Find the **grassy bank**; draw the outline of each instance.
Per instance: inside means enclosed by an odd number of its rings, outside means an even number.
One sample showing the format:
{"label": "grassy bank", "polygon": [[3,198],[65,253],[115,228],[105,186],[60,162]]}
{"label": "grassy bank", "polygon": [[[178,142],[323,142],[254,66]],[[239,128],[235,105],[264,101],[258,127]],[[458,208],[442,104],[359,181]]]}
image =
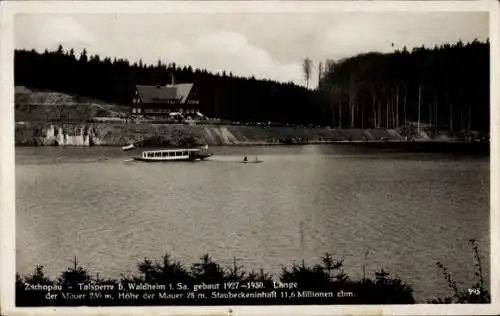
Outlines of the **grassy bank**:
{"label": "grassy bank", "polygon": [[[120,279],[110,279],[94,274],[78,265],[76,257],[73,266],[66,269],[55,279],[48,278],[44,273],[42,266],[37,266],[33,274],[23,277],[16,275],[16,306],[76,306],[185,305],[282,305],[315,304],[414,304],[413,287],[400,279],[391,277],[389,273],[382,269],[374,273],[372,277],[365,275],[359,280],[353,280],[344,272],[342,260],[337,260],[326,252],[318,264],[310,266],[303,264],[294,264],[283,268],[279,275],[271,275],[262,269],[258,271],[245,271],[243,266],[238,265],[236,257],[232,266],[222,267],[207,254],[201,257],[199,262],[186,266],[165,254],[160,260],[151,260],[147,258],[137,264],[137,274],[122,275]],[[479,253],[475,240],[470,240],[476,262],[478,282],[467,289],[460,289],[445,266],[438,262],[437,266],[442,272],[453,294],[448,297],[428,299],[428,303],[490,303],[490,295],[484,283]],[[289,288],[285,288],[282,284],[287,284]]]}

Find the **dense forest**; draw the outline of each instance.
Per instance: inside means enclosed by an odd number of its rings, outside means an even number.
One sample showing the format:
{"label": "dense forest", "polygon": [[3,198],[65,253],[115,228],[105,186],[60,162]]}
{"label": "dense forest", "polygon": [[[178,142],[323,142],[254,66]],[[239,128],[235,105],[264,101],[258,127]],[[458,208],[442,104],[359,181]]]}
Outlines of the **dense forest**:
{"label": "dense forest", "polygon": [[431,49],[423,47],[413,49],[410,53],[406,48],[391,54],[369,53],[337,61],[327,61],[324,67],[320,65],[321,74],[319,86],[319,91],[328,106],[324,108],[330,110],[329,116],[333,125],[341,127],[371,127],[394,128],[403,126],[410,121],[417,122],[442,130],[456,131],[461,130],[489,131],[490,86],[489,79],[489,42],[483,43],[474,41],[467,44],[459,42],[454,45],[445,45]]}
{"label": "dense forest", "polygon": [[[237,121],[265,121],[298,124],[319,124],[345,128],[352,127],[370,128],[375,127],[389,128],[402,127],[405,123],[419,121],[424,124],[451,131],[468,130],[489,131],[489,42],[483,43],[475,41],[465,44],[460,42],[431,49],[421,47],[409,51],[405,49],[388,54],[369,53],[336,61],[328,60],[318,65],[320,75],[318,88],[314,90],[288,83],[233,76],[230,72],[212,74],[207,71],[160,61],[155,65],[147,65],[142,62],[132,63],[124,59],[88,55],[85,49],[78,57],[72,49],[66,50],[61,46],[55,51],[37,52],[33,50],[15,50],[15,84],[34,89],[50,90],[99,99],[107,102],[124,105],[130,104],[136,85],[153,85],[169,83],[172,71],[177,82],[193,82],[200,104],[200,111],[208,116]],[[304,71],[305,78],[308,85],[311,74],[312,61],[306,57]]]}
{"label": "dense forest", "polygon": [[85,50],[77,58],[73,50],[65,51],[61,45],[57,51],[39,53],[35,51],[15,51],[15,84],[33,88],[43,89],[74,94],[81,96],[95,98],[108,102],[119,104],[131,104],[136,85],[162,85],[170,83],[172,71],[178,83],[193,82],[196,95],[200,101],[199,109],[206,116],[238,121],[265,121],[297,123],[318,121],[318,103],[312,108],[311,93],[306,88],[297,86],[292,83],[286,83],[233,76],[231,72],[225,72],[214,74],[187,66],[179,67],[174,63],[166,64],[160,61],[155,65],[147,65],[141,62],[131,64],[128,60],[105,58],[95,55],[88,56]]}

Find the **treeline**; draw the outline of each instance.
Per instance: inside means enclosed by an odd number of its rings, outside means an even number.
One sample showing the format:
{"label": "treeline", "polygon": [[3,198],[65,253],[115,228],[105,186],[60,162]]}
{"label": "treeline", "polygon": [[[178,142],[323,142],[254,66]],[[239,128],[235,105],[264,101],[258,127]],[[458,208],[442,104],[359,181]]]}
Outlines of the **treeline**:
{"label": "treeline", "polygon": [[[131,104],[136,85],[149,85],[166,84],[170,82],[170,74],[174,74],[176,82],[194,82],[194,95],[200,100],[199,110],[207,116],[226,120],[250,122],[272,122],[298,124],[318,124],[346,128],[398,128],[412,126],[411,122],[419,122],[422,127],[432,126],[426,131],[447,130],[452,134],[472,130],[489,132],[489,42],[482,43],[476,40],[470,43],[448,44],[432,48],[415,48],[411,52],[406,49],[387,54],[369,53],[337,61],[328,60],[318,65],[320,75],[318,89],[312,90],[289,83],[232,76],[230,72],[212,74],[207,71],[160,61],[155,65],[147,65],[142,62],[132,63],[124,59],[89,55],[85,50],[77,57],[72,49],[66,51],[61,45],[56,51],[39,52],[23,50],[15,50],[15,84],[34,89],[45,89],[100,99],[107,102],[124,105]],[[312,61],[306,58],[304,65],[304,75],[308,83],[312,72]]]}
{"label": "treeline", "polygon": [[489,42],[483,43],[476,40],[470,43],[459,42],[453,45],[448,44],[432,48],[419,47],[409,51],[405,48],[390,54],[372,53],[364,54],[338,61],[326,61],[324,65],[319,64],[320,74],[319,91],[324,101],[328,103],[324,110],[324,114],[329,116],[334,126],[370,128],[374,127],[393,128],[404,126],[411,122],[420,122],[421,126],[431,126],[435,129],[447,130],[451,132],[469,130],[489,131],[490,90],[489,65]]}
{"label": "treeline", "polygon": [[[33,274],[23,277],[16,275],[16,306],[68,306],[85,305],[94,306],[145,305],[249,305],[324,304],[411,304],[415,303],[412,286],[398,278],[392,278],[389,273],[382,269],[376,272],[374,280],[366,276],[363,267],[363,277],[359,280],[353,280],[344,272],[343,261],[335,259],[327,252],[321,259],[320,263],[309,266],[302,264],[294,264],[290,267],[284,267],[277,278],[264,271],[245,271],[235,258],[232,267],[222,267],[207,254],[201,257],[199,262],[187,267],[167,255],[158,261],[146,258],[137,264],[138,274],[121,275],[120,279],[108,279],[93,275],[78,264],[76,258],[73,266],[68,268],[56,279],[50,279],[44,274],[43,266],[37,266]],[[489,303],[491,299],[484,282],[479,253],[475,239],[470,241],[476,260],[476,275],[479,281],[467,290],[460,289],[445,266],[438,261],[437,265],[453,292],[453,296],[431,299],[427,303]],[[289,289],[277,289],[275,282],[297,285]],[[275,297],[254,297],[254,293],[271,293],[276,292]],[[156,290],[147,290],[136,287],[142,284],[157,286]],[[326,297],[318,297],[311,293],[334,293]],[[143,293],[157,293],[154,297],[145,298]],[[239,296],[228,299],[229,295],[239,294]],[[122,294],[128,294],[129,298],[124,298]],[[135,299],[130,299],[131,295],[137,295]],[[74,295],[68,298],[68,292]],[[67,293],[65,298],[61,293]]]}
{"label": "treeline", "polygon": [[323,120],[318,116],[320,105],[308,89],[292,84],[266,80],[257,80],[253,77],[249,78],[237,77],[228,72],[212,74],[206,70],[194,69],[190,66],[180,67],[174,63],[166,64],[161,60],[155,65],[146,64],[141,61],[135,63],[119,58],[102,57],[98,55],[90,55],[84,50],[78,57],[72,49],[66,50],[61,45],[57,50],[40,53],[33,50],[15,50],[15,84],[34,89],[44,89],[98,99],[108,102],[123,105],[131,104],[136,85],[163,85],[171,82],[172,73],[177,83],[194,82],[193,92],[200,103],[198,107],[203,114],[212,117],[236,121],[304,123],[318,123]]}

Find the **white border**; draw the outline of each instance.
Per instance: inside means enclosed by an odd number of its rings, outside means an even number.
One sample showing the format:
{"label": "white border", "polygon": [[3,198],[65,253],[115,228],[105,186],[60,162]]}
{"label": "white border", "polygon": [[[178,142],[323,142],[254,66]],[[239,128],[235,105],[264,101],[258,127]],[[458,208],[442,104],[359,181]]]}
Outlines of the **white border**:
{"label": "white border", "polygon": [[[104,315],[112,314],[127,315],[159,314],[166,315],[267,315],[271,314],[294,315],[341,315],[345,314],[380,315],[392,314],[405,315],[439,315],[480,314],[484,315],[500,313],[500,282],[499,277],[500,257],[498,251],[500,244],[500,232],[496,223],[500,223],[500,215],[498,210],[500,199],[496,194],[500,189],[498,160],[500,152],[500,110],[500,88],[500,65],[497,59],[500,55],[499,44],[500,26],[499,22],[500,6],[498,1],[479,1],[352,1],[348,2],[340,1],[331,2],[325,1],[240,1],[234,2],[212,1],[80,1],[22,1],[0,2],[0,149],[0,201],[1,253],[0,314],[5,315],[19,314]],[[235,12],[271,13],[336,12],[341,11],[381,12],[388,11],[437,12],[441,11],[470,12],[490,12],[491,75],[491,248],[491,286],[492,304],[446,305],[429,305],[425,304],[372,306],[355,305],[313,306],[280,306],[262,307],[258,306],[194,307],[139,307],[101,308],[81,307],[59,308],[15,308],[14,296],[15,264],[15,164],[14,147],[13,80],[14,14],[19,13],[194,13],[228,13]]]}

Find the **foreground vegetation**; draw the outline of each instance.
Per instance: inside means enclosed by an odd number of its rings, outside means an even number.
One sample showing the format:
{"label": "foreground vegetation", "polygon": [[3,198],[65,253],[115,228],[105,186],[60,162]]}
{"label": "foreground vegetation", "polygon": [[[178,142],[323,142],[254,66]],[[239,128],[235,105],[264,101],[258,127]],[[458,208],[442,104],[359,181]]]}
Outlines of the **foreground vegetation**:
{"label": "foreground vegetation", "polygon": [[472,239],[468,241],[473,251],[475,262],[475,269],[474,273],[477,278],[477,282],[467,289],[460,289],[457,284],[456,280],[453,279],[450,271],[440,262],[435,263],[437,267],[442,273],[444,278],[447,282],[448,286],[453,292],[453,294],[444,298],[440,297],[428,300],[428,303],[433,304],[442,304],[459,303],[463,304],[468,303],[491,303],[491,297],[489,292],[485,285],[485,282],[479,249],[476,240]]}
{"label": "foreground vegetation", "polygon": [[[75,257],[74,265],[65,271],[55,280],[49,278],[44,274],[43,266],[37,266],[33,274],[23,277],[16,275],[16,306],[65,306],[88,305],[92,306],[143,305],[254,305],[297,304],[411,304],[415,303],[412,286],[397,278],[392,278],[388,272],[382,269],[374,273],[375,279],[367,277],[364,272],[361,280],[353,280],[343,271],[343,261],[335,259],[327,252],[321,259],[320,263],[312,266],[294,264],[290,267],[284,267],[277,278],[263,271],[244,271],[235,258],[232,267],[222,267],[208,255],[201,256],[200,262],[192,264],[189,268],[174,260],[168,254],[158,261],[146,258],[137,265],[138,275],[123,275],[118,279],[110,279],[94,276],[78,264]],[[429,303],[490,303],[490,294],[485,287],[479,253],[475,241],[471,241],[477,264],[479,282],[470,290],[464,291],[459,289],[443,265],[437,262],[454,292],[453,296],[429,300]],[[239,293],[250,296],[254,293],[271,293],[276,291],[276,296],[272,298],[252,297],[247,298],[237,297],[229,299],[223,295]],[[165,289],[147,291],[135,288],[137,284],[145,284],[154,285],[164,285]],[[103,285],[115,285],[101,291],[80,290],[81,284],[96,286]],[[30,289],[26,284],[50,287],[61,287],[51,291]],[[276,289],[276,282],[297,285],[294,289]],[[86,294],[85,296],[65,298],[60,293]],[[316,297],[310,293],[334,293],[328,297]],[[199,288],[203,285],[218,284],[217,288]],[[124,298],[123,294],[138,295],[134,298]],[[157,293],[153,296],[144,296],[144,293]],[[213,297],[214,293],[219,293],[220,297]]]}

